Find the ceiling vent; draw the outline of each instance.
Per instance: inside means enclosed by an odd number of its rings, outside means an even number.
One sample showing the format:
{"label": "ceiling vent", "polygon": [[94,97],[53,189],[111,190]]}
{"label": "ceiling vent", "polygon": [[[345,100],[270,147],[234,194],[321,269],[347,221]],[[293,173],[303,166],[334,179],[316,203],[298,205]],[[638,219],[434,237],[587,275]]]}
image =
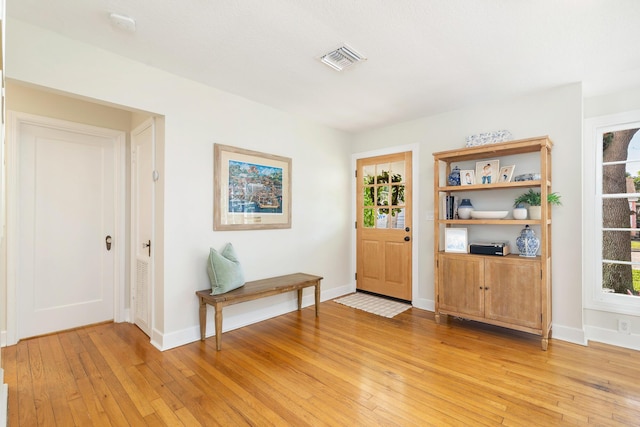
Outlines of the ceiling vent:
{"label": "ceiling vent", "polygon": [[347,45],[345,45],[325,54],[320,57],[321,62],[322,62],[334,69],[340,71],[353,65],[358,62],[366,60],[366,58]]}

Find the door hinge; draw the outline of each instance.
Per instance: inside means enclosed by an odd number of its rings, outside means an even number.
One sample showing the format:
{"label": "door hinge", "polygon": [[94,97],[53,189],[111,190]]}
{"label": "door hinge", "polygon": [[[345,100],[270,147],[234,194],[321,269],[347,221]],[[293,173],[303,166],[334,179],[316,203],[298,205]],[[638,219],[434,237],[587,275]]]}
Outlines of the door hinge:
{"label": "door hinge", "polygon": [[355,229],[357,229],[357,221],[355,221],[354,226]]}
{"label": "door hinge", "polygon": [[355,178],[357,178],[357,170],[355,170]]}
{"label": "door hinge", "polygon": [[355,273],[354,275],[355,277],[356,282],[357,280],[357,273]]}

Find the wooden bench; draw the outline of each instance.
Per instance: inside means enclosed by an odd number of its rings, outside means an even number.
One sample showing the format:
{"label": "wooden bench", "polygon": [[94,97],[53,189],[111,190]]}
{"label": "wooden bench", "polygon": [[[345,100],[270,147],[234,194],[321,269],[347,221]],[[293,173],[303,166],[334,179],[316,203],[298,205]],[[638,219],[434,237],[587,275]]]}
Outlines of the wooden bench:
{"label": "wooden bench", "polygon": [[205,340],[206,331],[207,303],[215,307],[215,334],[217,351],[221,350],[222,328],[222,310],[224,306],[240,303],[287,292],[297,290],[298,301],[298,310],[302,309],[302,293],[304,288],[315,286],[315,305],[316,317],[319,313],[320,293],[320,282],[323,277],[302,273],[297,273],[265,279],[248,282],[243,286],[223,294],[211,295],[211,289],[195,291],[200,303],[199,308],[199,316],[201,340]]}

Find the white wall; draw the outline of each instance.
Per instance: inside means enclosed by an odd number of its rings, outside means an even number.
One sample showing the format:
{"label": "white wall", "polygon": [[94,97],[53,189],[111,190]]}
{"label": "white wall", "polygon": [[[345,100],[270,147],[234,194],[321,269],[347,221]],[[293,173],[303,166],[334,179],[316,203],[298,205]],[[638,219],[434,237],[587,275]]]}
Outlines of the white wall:
{"label": "white wall", "polygon": [[[553,337],[583,344],[581,266],[581,166],[580,162],[582,125],[582,90],[580,84],[574,84],[508,101],[431,116],[359,134],[355,138],[352,152],[357,153],[394,145],[420,144],[420,213],[417,219],[420,223],[419,297],[433,299],[434,292],[433,273],[433,222],[426,219],[427,212],[433,212],[433,152],[465,147],[465,136],[488,131],[506,129],[512,133],[515,139],[547,135],[555,142],[552,152],[553,190],[562,194],[563,206],[553,208],[552,272],[553,296]],[[514,229],[515,235],[519,234],[520,229]]]}
{"label": "white wall", "polygon": [[621,92],[613,93],[590,97],[584,100],[584,118],[586,119],[637,110],[640,109],[640,88],[632,88]]}
{"label": "white wall", "polygon": [[[153,111],[165,117],[164,182],[164,265],[163,286],[159,290],[161,313],[157,313],[153,341],[159,348],[168,348],[198,339],[198,305],[194,292],[209,286],[205,268],[209,247],[219,248],[228,241],[233,243],[241,259],[248,280],[301,271],[323,276],[322,299],[339,295],[352,285],[349,262],[351,251],[349,220],[351,194],[345,190],[350,182],[350,136],[274,109],[126,59],[12,19],[7,25],[7,77],[143,111]],[[292,158],[292,228],[285,230],[213,232],[213,143],[220,143]],[[295,309],[295,300],[293,293],[225,308],[225,330]],[[306,302],[312,302],[311,294],[305,293]]]}

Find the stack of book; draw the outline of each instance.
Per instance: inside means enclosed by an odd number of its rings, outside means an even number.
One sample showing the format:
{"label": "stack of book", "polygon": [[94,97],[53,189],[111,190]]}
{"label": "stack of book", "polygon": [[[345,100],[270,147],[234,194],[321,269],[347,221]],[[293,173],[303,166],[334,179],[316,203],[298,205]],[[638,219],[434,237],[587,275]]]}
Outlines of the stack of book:
{"label": "stack of book", "polygon": [[442,199],[442,212],[441,219],[458,219],[457,211],[459,202],[459,196],[453,196],[445,195]]}

